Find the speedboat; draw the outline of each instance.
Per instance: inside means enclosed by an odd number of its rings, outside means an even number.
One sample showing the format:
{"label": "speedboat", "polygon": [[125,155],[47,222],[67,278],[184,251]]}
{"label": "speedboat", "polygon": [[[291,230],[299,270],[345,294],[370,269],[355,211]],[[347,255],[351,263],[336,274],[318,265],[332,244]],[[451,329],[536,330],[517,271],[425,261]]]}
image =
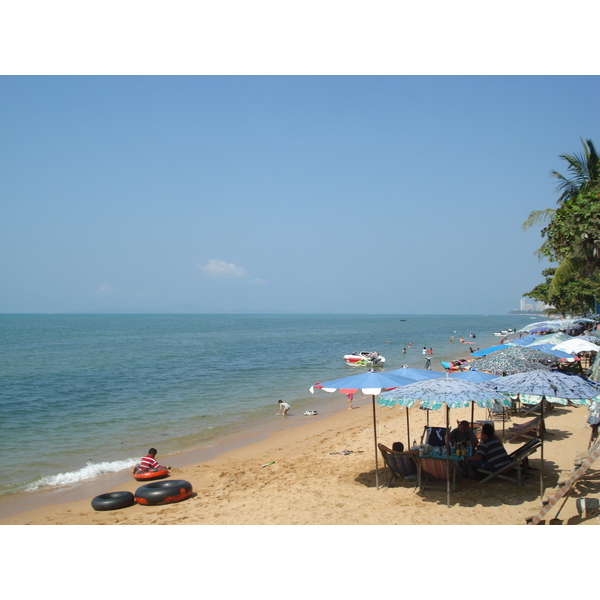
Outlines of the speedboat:
{"label": "speedboat", "polygon": [[360,352],[354,352],[343,357],[346,364],[354,366],[382,366],[385,362],[385,358],[376,352],[362,351]]}

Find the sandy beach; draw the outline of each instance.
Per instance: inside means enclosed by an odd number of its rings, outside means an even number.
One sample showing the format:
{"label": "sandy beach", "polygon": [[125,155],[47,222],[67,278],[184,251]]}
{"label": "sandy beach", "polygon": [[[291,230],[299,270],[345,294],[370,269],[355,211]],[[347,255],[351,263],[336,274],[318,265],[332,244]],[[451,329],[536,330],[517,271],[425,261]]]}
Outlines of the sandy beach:
{"label": "sandy beach", "polygon": [[[193,486],[193,496],[182,502],[161,506],[134,505],[120,510],[98,512],[91,509],[90,498],[67,503],[49,505],[1,519],[3,525],[408,525],[522,525],[541,508],[539,474],[536,469],[522,487],[507,481],[493,480],[484,484],[460,478],[448,509],[445,490],[426,489],[424,493],[415,492],[413,480],[395,480],[387,489],[383,459],[378,457],[380,490],[376,489],[372,409],[371,400],[363,397],[353,410],[343,410],[335,415],[271,434],[267,438],[227,452],[208,461],[174,468],[170,477],[189,481]],[[587,449],[590,431],[586,423],[587,407],[555,407],[547,416],[548,437],[544,445],[544,482],[547,489],[553,488],[561,477],[572,470],[576,453]],[[377,407],[378,441],[390,447],[394,441],[407,442],[405,409]],[[575,503],[578,497],[599,497],[600,482],[597,478],[580,484],[561,509],[560,519],[563,524],[598,524],[597,517],[579,518]],[[426,411],[410,409],[410,437],[419,440],[426,421]],[[134,492],[141,485],[131,477],[127,482],[105,491],[128,490]],[[461,418],[470,418],[470,409],[458,409],[450,412],[451,425]],[[430,425],[445,425],[445,411],[431,411]],[[506,444],[509,453],[527,440],[518,439]],[[531,467],[540,468],[540,451],[530,458]],[[475,407],[475,420],[487,418],[486,410]],[[547,524],[560,507],[560,503],[546,518]],[[511,422],[524,422],[527,418],[513,416]],[[497,432],[502,432],[502,422],[496,422]],[[593,467],[596,476],[600,473],[599,464]]]}

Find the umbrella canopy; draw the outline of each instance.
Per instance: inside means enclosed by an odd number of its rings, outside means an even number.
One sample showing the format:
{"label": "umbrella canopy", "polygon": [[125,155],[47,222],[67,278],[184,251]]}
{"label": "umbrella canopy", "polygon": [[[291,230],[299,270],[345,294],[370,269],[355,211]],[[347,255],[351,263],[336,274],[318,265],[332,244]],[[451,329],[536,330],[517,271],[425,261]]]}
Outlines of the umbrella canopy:
{"label": "umbrella canopy", "polygon": [[520,351],[532,350],[523,346],[513,346],[502,350],[498,350],[487,356],[471,363],[471,370],[482,371],[496,375],[512,375],[515,373],[523,373],[527,371],[544,370],[549,370],[549,367],[538,362],[541,353],[543,360],[547,359],[558,360],[556,357],[537,351],[534,355],[529,353],[527,357],[524,352],[518,353]]}
{"label": "umbrella canopy", "polygon": [[530,324],[519,330],[519,332],[530,332],[538,330],[552,331],[567,330],[581,328],[583,323],[593,322],[593,319],[579,318],[573,318],[571,319],[557,319],[544,321]]}
{"label": "umbrella canopy", "polygon": [[539,371],[516,374],[488,381],[484,385],[492,389],[508,394],[520,394],[523,403],[535,404],[539,403],[543,397],[550,402],[566,405],[570,401],[575,404],[588,404],[590,399],[600,395],[600,385],[585,379],[577,375],[571,375],[556,371]]}
{"label": "umbrella canopy", "polygon": [[334,380],[328,382],[316,384],[309,389],[310,393],[314,393],[314,388],[322,389],[327,392],[333,392],[338,391],[344,394],[354,393],[360,390],[365,394],[372,396],[375,455],[375,465],[376,485],[377,489],[379,488],[378,477],[378,459],[377,434],[375,404],[375,396],[380,394],[382,390],[389,389],[413,383],[414,379],[379,372],[372,370],[367,372]]}
{"label": "umbrella canopy", "polygon": [[571,354],[557,350],[553,350],[553,344],[543,344],[540,343],[533,345],[526,346],[532,349],[539,350],[545,353],[550,354],[559,358],[567,360],[571,362],[575,360],[574,356]]}
{"label": "umbrella canopy", "polygon": [[594,335],[582,335],[577,337],[573,339],[582,340],[583,340],[596,344],[600,344],[600,339],[598,336]]}
{"label": "umbrella canopy", "polygon": [[526,346],[535,343],[539,343],[542,336],[534,335],[527,335],[521,338],[517,338],[510,341],[510,345],[521,345]]}
{"label": "umbrella canopy", "polygon": [[499,350],[511,347],[513,344],[501,344],[482,349],[474,352],[469,355],[472,357],[478,357],[485,356]]}
{"label": "umbrella canopy", "polygon": [[445,377],[445,373],[440,371],[436,371],[423,369],[418,369],[407,367],[403,367],[391,371],[387,371],[386,374],[391,375],[396,375],[417,381],[435,378]]}
{"label": "umbrella canopy", "polygon": [[450,408],[468,407],[472,401],[482,407],[491,407],[496,401],[505,406],[511,406],[511,401],[506,396],[480,384],[448,376],[445,377],[421,381],[385,392],[379,395],[378,404],[385,406],[393,406],[397,404],[403,406],[412,407],[418,399],[421,406],[431,409],[440,409],[444,404]]}
{"label": "umbrella canopy", "polygon": [[565,333],[561,332],[557,332],[549,335],[540,336],[536,336],[537,339],[531,342],[531,344],[538,344],[542,343],[557,344],[560,342],[568,340],[573,339],[573,337]]}
{"label": "umbrella canopy", "polygon": [[470,370],[469,371],[459,372],[450,373],[450,377],[470,381],[474,383],[480,383],[492,379],[494,379],[499,376],[497,375],[478,371]]}
{"label": "umbrella canopy", "polygon": [[323,383],[318,383],[310,388],[311,393],[314,393],[313,388],[318,388],[328,392],[338,391],[343,394],[354,393],[360,390],[367,395],[378,395],[383,390],[414,383],[414,379],[386,373],[374,371],[367,372],[338,379]]}
{"label": "umbrella canopy", "polygon": [[572,354],[576,354],[580,352],[587,352],[592,351],[596,352],[600,351],[600,347],[597,345],[587,341],[576,338],[571,339],[557,344],[552,349],[566,352]]}

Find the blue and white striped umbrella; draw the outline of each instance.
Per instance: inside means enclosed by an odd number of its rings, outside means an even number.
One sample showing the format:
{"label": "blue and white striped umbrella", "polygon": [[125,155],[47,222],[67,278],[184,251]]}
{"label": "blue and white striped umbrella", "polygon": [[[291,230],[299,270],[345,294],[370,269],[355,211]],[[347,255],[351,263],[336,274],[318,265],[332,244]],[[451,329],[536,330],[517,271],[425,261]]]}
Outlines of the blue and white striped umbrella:
{"label": "blue and white striped umbrella", "polygon": [[473,402],[481,407],[490,407],[495,403],[499,403],[504,406],[511,406],[511,400],[504,395],[480,384],[446,376],[447,377],[426,380],[384,392],[378,397],[377,403],[383,406],[391,406],[398,405],[410,408],[418,401],[422,407],[435,410],[440,409],[444,404],[449,408],[460,408],[467,407]]}

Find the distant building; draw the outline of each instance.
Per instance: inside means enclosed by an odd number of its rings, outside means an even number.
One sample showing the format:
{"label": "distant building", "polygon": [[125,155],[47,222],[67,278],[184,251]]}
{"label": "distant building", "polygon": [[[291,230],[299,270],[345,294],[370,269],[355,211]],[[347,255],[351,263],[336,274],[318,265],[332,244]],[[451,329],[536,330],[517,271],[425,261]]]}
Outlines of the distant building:
{"label": "distant building", "polygon": [[529,301],[524,298],[520,300],[520,308],[509,311],[509,314],[528,313],[533,313],[537,314],[544,313],[547,309],[552,308],[552,306],[540,301]]}

